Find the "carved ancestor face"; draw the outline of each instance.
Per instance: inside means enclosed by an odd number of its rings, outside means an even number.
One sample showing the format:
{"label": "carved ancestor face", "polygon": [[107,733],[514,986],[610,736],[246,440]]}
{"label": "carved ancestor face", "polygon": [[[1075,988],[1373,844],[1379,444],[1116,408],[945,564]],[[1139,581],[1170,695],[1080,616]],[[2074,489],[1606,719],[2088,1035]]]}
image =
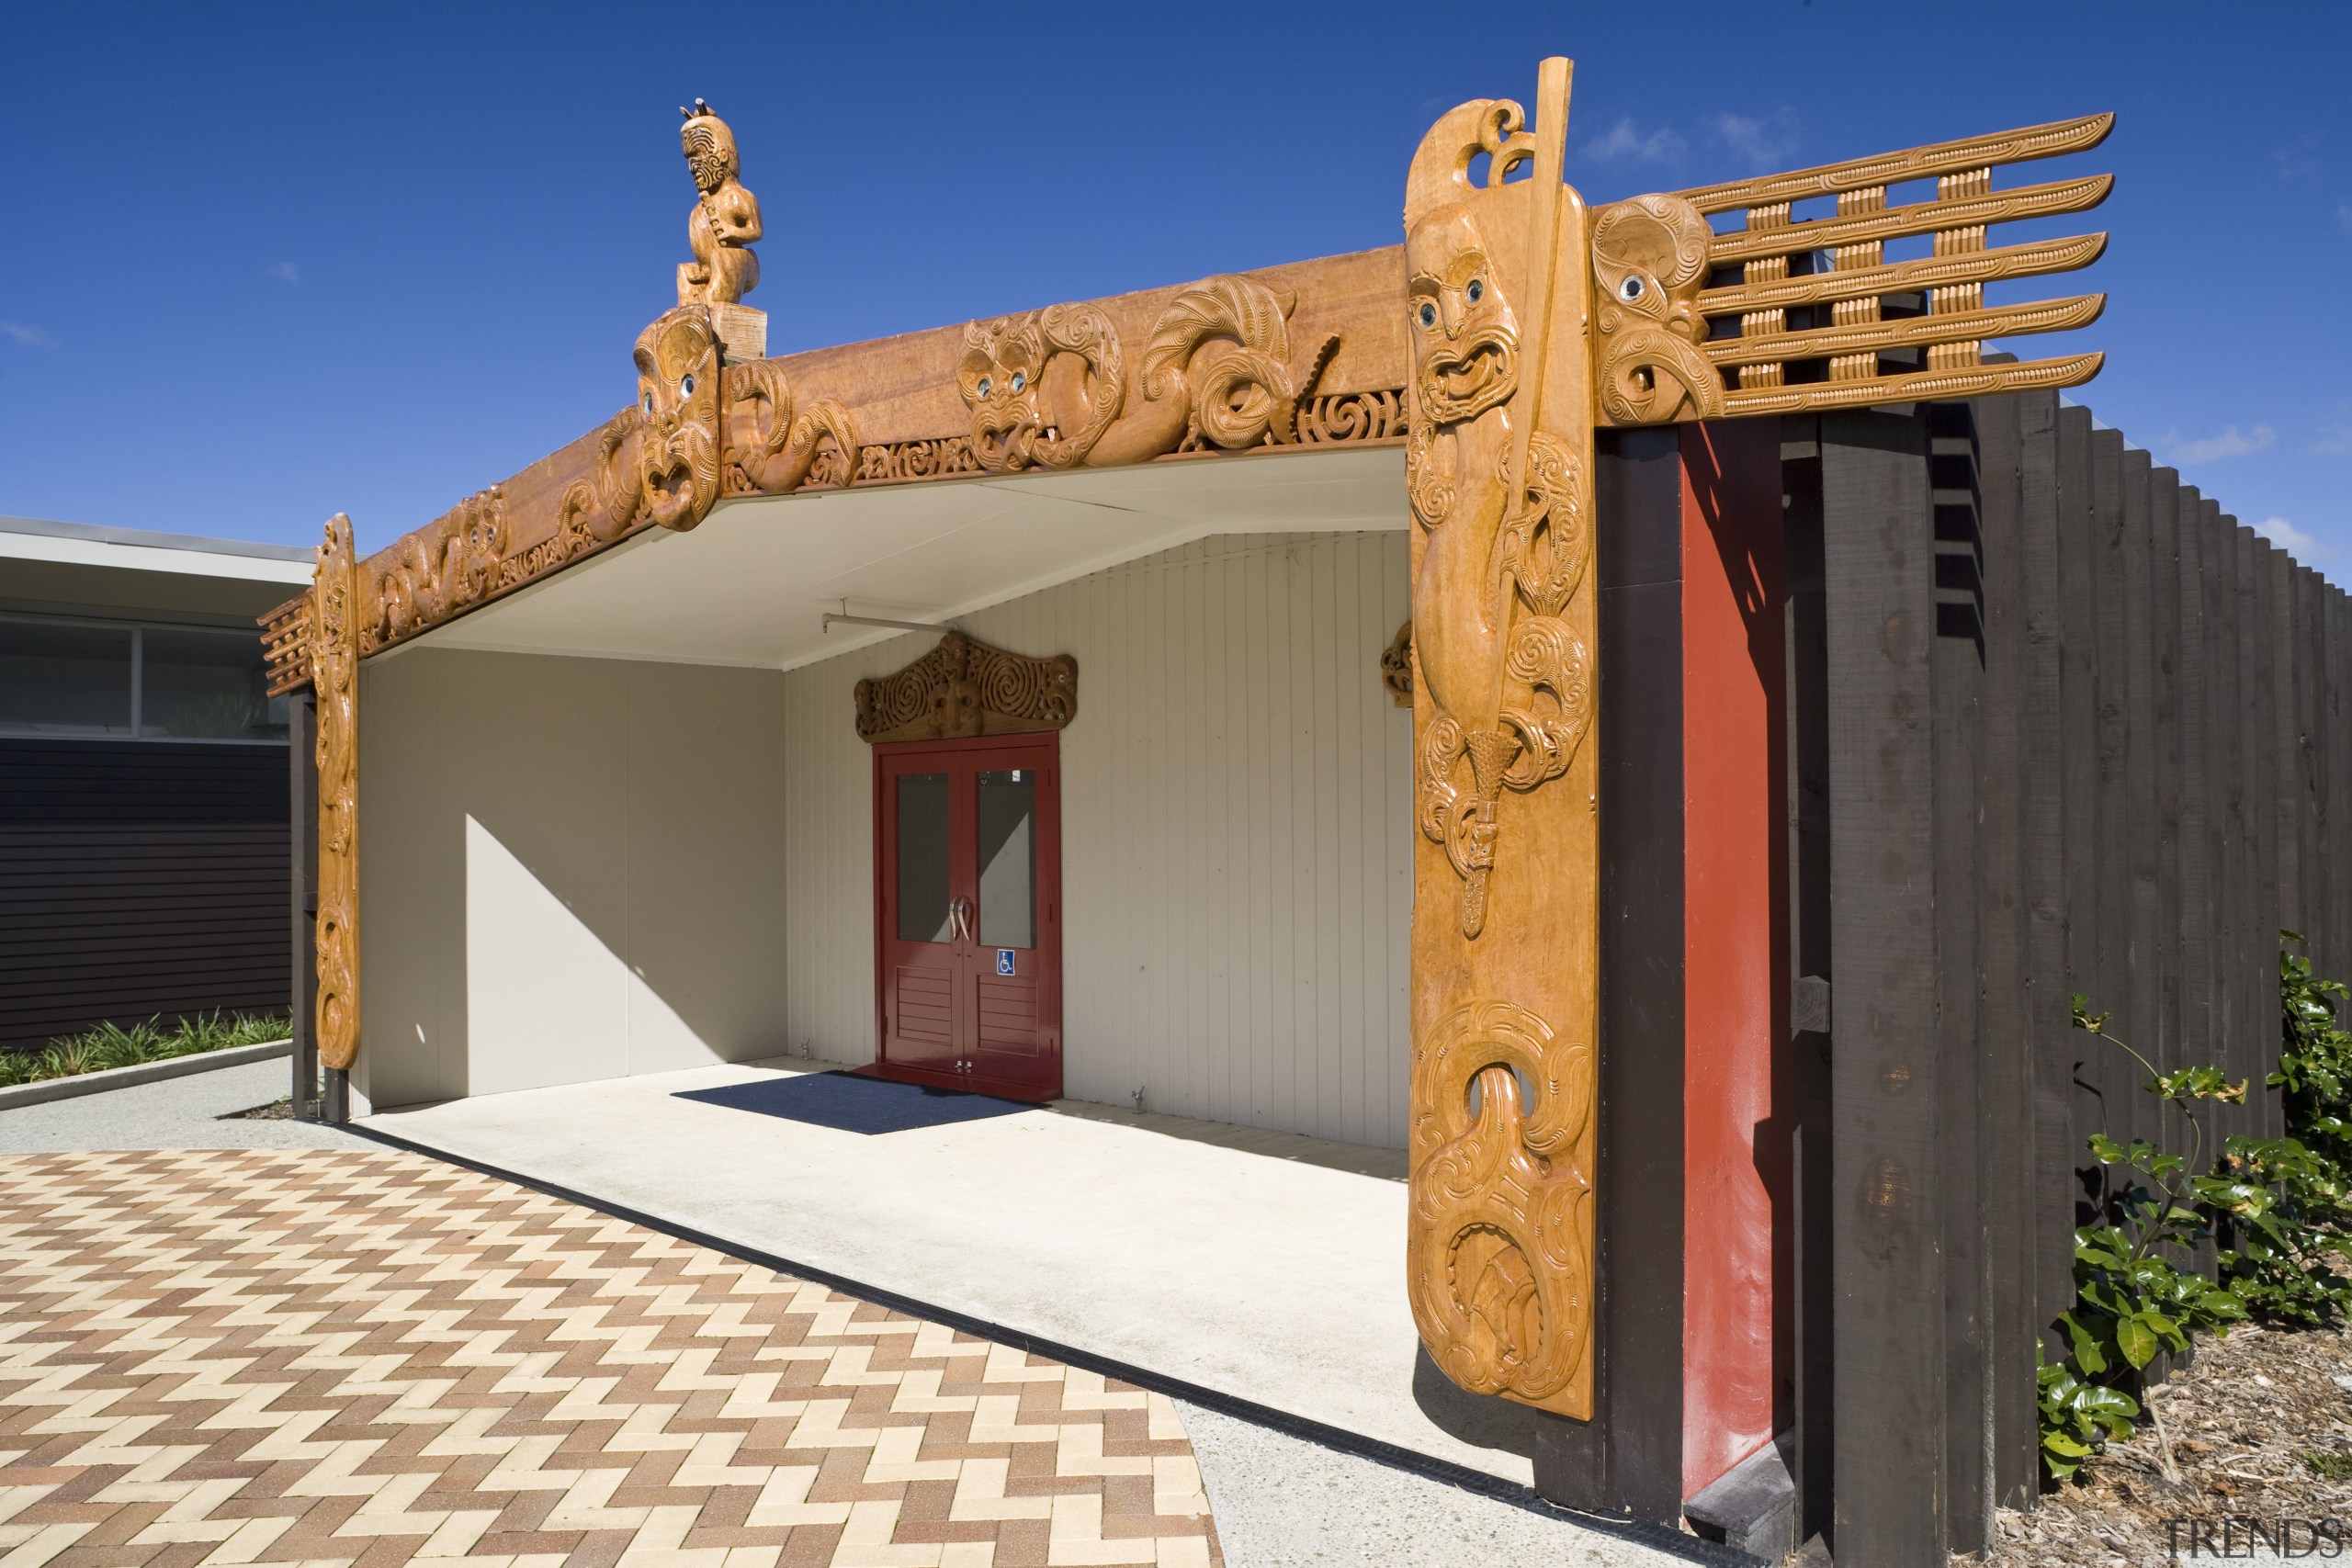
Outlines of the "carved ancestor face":
{"label": "carved ancestor face", "polygon": [[714,191],[740,171],[738,152],[729,128],[715,115],[702,114],[686,118],[682,125],[682,147],[697,188],[707,194]]}
{"label": "carved ancestor face", "polygon": [[1517,324],[1474,220],[1462,207],[1442,208],[1412,231],[1407,244],[1416,385],[1424,418],[1440,426],[1469,421],[1508,400],[1516,389]]}
{"label": "carved ancestor face", "polygon": [[1645,196],[1603,208],[1593,219],[1591,246],[1600,331],[1611,332],[1627,318],[1642,318],[1694,343],[1702,339],[1707,329],[1696,308],[1697,296],[1704,285],[1712,231],[1704,217],[1690,202],[1672,197]]}
{"label": "carved ancestor face", "polygon": [[639,404],[642,428],[638,446],[639,475],[642,502],[655,523],[680,532],[694,527],[708,512],[719,491],[719,364],[707,309],[698,306],[675,309],[658,318],[639,335],[634,353],[639,374]]}
{"label": "carved ancestor face", "polygon": [[1020,470],[1034,462],[1034,445],[1046,422],[1039,400],[1040,382],[1049,352],[1035,314],[973,322],[967,329],[965,352],[958,371],[959,392],[972,414],[972,439],[975,457],[989,471]]}

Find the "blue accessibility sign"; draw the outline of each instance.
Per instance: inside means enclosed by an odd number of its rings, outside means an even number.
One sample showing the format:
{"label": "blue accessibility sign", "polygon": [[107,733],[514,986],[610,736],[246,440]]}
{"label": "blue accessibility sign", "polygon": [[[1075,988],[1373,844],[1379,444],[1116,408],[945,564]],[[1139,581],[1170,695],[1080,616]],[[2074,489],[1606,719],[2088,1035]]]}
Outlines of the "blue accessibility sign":
{"label": "blue accessibility sign", "polygon": [[996,954],[996,973],[1001,976],[1013,976],[1015,972],[1015,951],[1011,949],[999,949]]}

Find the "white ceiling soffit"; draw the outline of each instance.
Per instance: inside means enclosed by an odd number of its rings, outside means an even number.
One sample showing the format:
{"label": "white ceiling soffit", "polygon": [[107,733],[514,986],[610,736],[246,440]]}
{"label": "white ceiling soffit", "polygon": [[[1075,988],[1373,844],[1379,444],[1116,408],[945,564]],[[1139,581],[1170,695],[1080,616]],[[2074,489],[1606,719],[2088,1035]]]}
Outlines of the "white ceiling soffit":
{"label": "white ceiling soffit", "polygon": [[1212,535],[1403,530],[1408,521],[1401,448],[1383,447],[1168,462],[1105,470],[994,477],[722,502],[696,530],[680,535],[654,529],[403,645],[786,669],[899,635],[868,628],[820,629],[820,615],[847,604],[854,614],[938,622]]}

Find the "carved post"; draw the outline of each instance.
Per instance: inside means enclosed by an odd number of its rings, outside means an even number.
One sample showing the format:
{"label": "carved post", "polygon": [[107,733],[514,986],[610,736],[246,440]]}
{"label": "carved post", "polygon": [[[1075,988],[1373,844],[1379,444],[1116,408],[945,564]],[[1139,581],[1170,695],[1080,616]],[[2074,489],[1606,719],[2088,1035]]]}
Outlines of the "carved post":
{"label": "carved post", "polygon": [[318,798],[315,1040],[319,1061],[327,1069],[322,1118],[333,1122],[348,1120],[346,1074],[358,1051],[358,998],[356,706],[359,634],[362,625],[361,580],[348,517],[339,513],[328,522],[314,579],[310,629],[310,671],[315,694]]}
{"label": "carved post", "polygon": [[[1570,62],[1543,62],[1534,130],[1511,101],[1472,101],[1440,119],[1413,158],[1405,208],[1412,342],[1408,473],[1412,515],[1416,889],[1411,950],[1412,1096],[1408,1280],[1419,1330],[1437,1364],[1460,1385],[1584,1419],[1592,1415],[1597,878],[1593,542],[1594,388],[1587,334],[1591,304],[1585,205],[1562,180]],[[1479,154],[1488,163],[1483,188],[1469,178]],[[1532,177],[1505,182],[1524,163]]]}

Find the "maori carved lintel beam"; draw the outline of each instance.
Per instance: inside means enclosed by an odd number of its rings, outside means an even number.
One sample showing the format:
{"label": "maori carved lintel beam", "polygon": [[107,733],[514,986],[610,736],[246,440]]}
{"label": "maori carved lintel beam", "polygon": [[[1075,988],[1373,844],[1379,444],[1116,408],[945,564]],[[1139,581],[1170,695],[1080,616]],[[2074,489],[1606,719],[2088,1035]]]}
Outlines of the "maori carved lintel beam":
{"label": "maori carved lintel beam", "polygon": [[361,632],[369,622],[349,518],[339,513],[328,524],[318,553],[309,622],[310,672],[316,697],[315,761],[318,773],[316,963],[318,985],[314,1027],[320,1062],[330,1069],[349,1070],[358,1051],[358,996],[356,704]]}
{"label": "maori carved lintel beam", "polygon": [[934,739],[1060,730],[1075,717],[1077,665],[1069,654],[1039,659],[999,649],[952,631],[928,654],[892,675],[858,681],[854,693],[857,733],[869,743]]}

